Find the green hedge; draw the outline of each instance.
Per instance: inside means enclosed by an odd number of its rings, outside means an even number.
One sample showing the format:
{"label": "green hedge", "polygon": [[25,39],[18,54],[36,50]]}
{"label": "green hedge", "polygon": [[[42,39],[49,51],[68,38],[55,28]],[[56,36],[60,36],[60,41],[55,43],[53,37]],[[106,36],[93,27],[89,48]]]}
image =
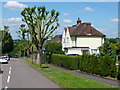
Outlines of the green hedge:
{"label": "green hedge", "polygon": [[94,74],[102,76],[106,76],[104,77],[109,76],[115,78],[116,78],[117,75],[117,79],[120,80],[120,66],[119,69],[118,74],[116,70],[117,70],[115,63],[116,62],[115,59],[110,58],[110,56],[104,56],[90,55],[84,54],[81,56],[72,56],[68,55],[56,54],[52,54],[50,57],[52,58],[47,57],[49,58],[49,63],[51,63],[51,64],[63,67],[67,69],[74,70],[79,70],[87,73]]}
{"label": "green hedge", "polygon": [[81,56],[80,65],[80,69],[81,71],[93,74],[96,74],[102,76],[110,76],[115,78],[117,73],[116,72],[115,60],[110,58],[110,57],[106,55],[107,56],[103,56],[89,55],[83,55]]}
{"label": "green hedge", "polygon": [[74,56],[70,56],[58,54],[53,54],[51,58],[51,63],[55,65],[63,67],[67,69],[74,70],[78,69],[78,63],[79,57]]}

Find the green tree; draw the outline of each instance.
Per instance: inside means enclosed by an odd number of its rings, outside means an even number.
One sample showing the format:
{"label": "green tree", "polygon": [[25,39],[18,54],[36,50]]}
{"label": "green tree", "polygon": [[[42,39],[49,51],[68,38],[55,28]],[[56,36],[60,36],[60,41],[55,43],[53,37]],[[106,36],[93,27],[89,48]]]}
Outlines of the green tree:
{"label": "green tree", "polygon": [[2,30],[0,31],[2,34],[1,39],[2,37],[2,52],[3,54],[11,52],[13,49],[13,41],[12,37],[8,31],[9,31],[9,27],[8,26],[4,26],[4,30]]}
{"label": "green tree", "polygon": [[62,50],[62,45],[60,43],[54,42],[50,42],[46,43],[44,47],[45,47],[46,52],[49,53],[49,52],[55,54],[63,54],[64,52]]}
{"label": "green tree", "polygon": [[[27,30],[25,24],[21,24],[19,29],[21,29],[15,33],[18,33],[20,35],[18,37],[22,40],[20,42],[22,43],[20,44],[15,48],[19,48],[17,49],[20,50],[20,56],[29,56],[30,52],[31,43],[29,41],[29,30]],[[21,47],[23,49],[18,49]],[[26,35],[26,34],[27,34],[28,35]],[[27,36],[27,39],[26,37]]]}
{"label": "green tree", "polygon": [[106,39],[104,44],[103,45],[99,47],[100,55],[103,56],[107,55],[111,56],[112,52],[112,51],[109,40]]}
{"label": "green tree", "polygon": [[27,7],[29,8],[25,8],[21,13],[21,14],[24,18],[22,19],[28,26],[30,33],[30,35],[34,45],[35,45],[39,53],[38,52],[38,57],[37,64],[40,64],[41,66],[41,62],[42,58],[40,57],[42,54],[42,50],[44,42],[47,40],[58,27],[59,26],[58,21],[58,19],[59,13],[54,10],[54,9],[50,11],[47,11],[45,7],[31,7],[33,8]]}

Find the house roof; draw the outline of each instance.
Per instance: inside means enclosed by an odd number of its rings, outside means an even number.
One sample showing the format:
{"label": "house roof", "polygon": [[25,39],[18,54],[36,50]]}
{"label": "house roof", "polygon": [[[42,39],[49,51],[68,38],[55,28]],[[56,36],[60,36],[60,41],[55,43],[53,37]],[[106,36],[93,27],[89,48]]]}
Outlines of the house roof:
{"label": "house roof", "polygon": [[49,42],[58,42],[58,43],[62,41],[60,41],[61,39],[59,38],[62,38],[62,35],[56,35],[55,37],[48,41]]}
{"label": "house roof", "polygon": [[[76,25],[74,25],[70,27],[68,27],[69,33],[70,31],[70,36],[99,36],[103,37],[106,36],[102,33],[98,31],[98,30],[91,26],[91,23],[87,22],[83,23],[80,23]],[[65,27],[65,29],[66,29],[66,28]]]}

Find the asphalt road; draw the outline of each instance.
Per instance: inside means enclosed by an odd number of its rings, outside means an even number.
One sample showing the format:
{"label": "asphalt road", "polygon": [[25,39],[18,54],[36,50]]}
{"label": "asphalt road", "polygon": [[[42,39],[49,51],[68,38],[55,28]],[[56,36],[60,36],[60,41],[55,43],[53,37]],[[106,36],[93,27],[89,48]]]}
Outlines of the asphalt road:
{"label": "asphalt road", "polygon": [[[3,64],[2,67],[3,71],[2,78],[2,88],[6,88],[4,89],[7,90],[9,88],[60,88],[60,87],[51,81],[47,78],[45,77],[41,74],[36,71],[29,66],[19,59],[16,59],[14,58],[10,60],[9,63],[10,64]],[[0,77],[1,79],[1,74]]]}

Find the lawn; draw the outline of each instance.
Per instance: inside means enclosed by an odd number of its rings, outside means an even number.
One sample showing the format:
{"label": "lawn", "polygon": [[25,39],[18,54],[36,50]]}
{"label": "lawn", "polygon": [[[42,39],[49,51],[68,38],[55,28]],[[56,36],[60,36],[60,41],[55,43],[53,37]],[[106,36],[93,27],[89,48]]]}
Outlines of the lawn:
{"label": "lawn", "polygon": [[55,82],[63,88],[114,88],[114,87],[103,83],[99,82],[89,79],[75,75],[67,72],[58,72],[60,73],[56,72],[58,73],[46,73],[45,76],[46,76]]}

